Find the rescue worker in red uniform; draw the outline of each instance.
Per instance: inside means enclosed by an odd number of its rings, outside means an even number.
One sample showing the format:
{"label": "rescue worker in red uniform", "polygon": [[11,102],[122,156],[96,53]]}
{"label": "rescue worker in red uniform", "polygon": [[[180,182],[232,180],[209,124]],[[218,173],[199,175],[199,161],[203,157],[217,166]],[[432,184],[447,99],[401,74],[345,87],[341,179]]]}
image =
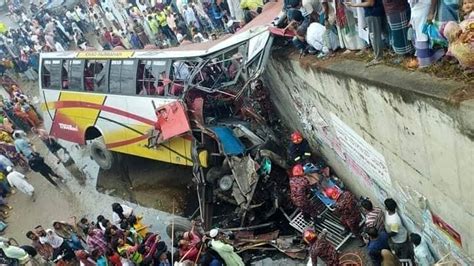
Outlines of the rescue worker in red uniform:
{"label": "rescue worker in red uniform", "polygon": [[290,145],[288,149],[288,157],[290,161],[292,164],[299,163],[304,164],[306,160],[310,158],[312,154],[311,153],[310,147],[308,141],[304,139],[301,133],[297,131],[296,131],[291,134],[291,141]]}
{"label": "rescue worker in red uniform", "polygon": [[348,191],[344,191],[337,199],[336,204],[336,210],[341,218],[341,223],[346,227],[346,231],[351,232],[356,236],[359,232],[360,227],[359,225],[361,221],[361,216],[360,211],[357,205],[357,199],[352,193]]}
{"label": "rescue worker in red uniform", "polygon": [[311,187],[309,181],[305,175],[304,170],[301,164],[296,164],[292,169],[292,173],[289,179],[290,195],[292,202],[296,207],[301,209],[304,215],[312,217],[316,217],[319,213],[317,206],[311,199],[311,193],[310,189]]}
{"label": "rescue worker in red uniform", "polygon": [[339,262],[339,255],[334,247],[326,238],[327,232],[325,228],[322,233],[318,236],[316,232],[312,229],[306,229],[303,233],[303,239],[309,246],[309,255],[311,259],[313,266],[318,265],[318,258],[324,261],[325,264],[329,266],[336,266],[340,265]]}

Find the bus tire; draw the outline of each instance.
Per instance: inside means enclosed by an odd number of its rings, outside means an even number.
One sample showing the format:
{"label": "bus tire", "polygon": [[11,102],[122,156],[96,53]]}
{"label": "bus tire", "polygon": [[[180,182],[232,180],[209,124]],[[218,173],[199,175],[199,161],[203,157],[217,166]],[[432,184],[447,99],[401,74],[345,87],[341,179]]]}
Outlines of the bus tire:
{"label": "bus tire", "polygon": [[93,160],[99,165],[101,169],[106,170],[107,170],[111,169],[114,163],[115,159],[112,151],[108,150],[107,149],[105,144],[102,139],[103,138],[99,138],[92,140],[90,144],[89,145],[90,150],[90,154]]}
{"label": "bus tire", "polygon": [[[178,218],[174,218],[174,234],[175,240],[179,239],[184,233],[191,230],[192,226],[191,222],[188,219],[180,217],[176,217]],[[170,221],[170,225],[169,223],[166,228],[166,232],[170,239],[172,238],[172,225],[173,221]]]}

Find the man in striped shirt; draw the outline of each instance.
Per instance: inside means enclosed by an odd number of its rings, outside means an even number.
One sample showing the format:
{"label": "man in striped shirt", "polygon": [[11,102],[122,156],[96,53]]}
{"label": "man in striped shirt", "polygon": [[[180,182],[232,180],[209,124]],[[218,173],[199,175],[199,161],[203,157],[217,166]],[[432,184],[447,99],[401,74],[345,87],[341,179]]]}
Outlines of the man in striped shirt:
{"label": "man in striped shirt", "polygon": [[377,229],[380,232],[384,227],[384,213],[381,209],[377,207],[373,207],[373,206],[372,202],[368,199],[364,199],[361,203],[362,207],[366,210],[365,219],[365,228],[369,228],[373,227]]}

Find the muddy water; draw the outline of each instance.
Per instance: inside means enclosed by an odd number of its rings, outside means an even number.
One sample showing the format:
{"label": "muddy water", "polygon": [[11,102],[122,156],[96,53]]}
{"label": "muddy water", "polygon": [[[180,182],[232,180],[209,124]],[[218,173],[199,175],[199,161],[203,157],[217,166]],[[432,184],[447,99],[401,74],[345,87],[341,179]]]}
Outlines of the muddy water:
{"label": "muddy water", "polygon": [[128,155],[120,155],[118,165],[110,170],[100,170],[97,182],[97,189],[102,192],[148,207],[171,213],[173,212],[173,204],[175,207],[174,213],[180,215],[191,215],[197,207],[197,202],[196,193],[192,181],[192,176],[191,167],[180,166]]}

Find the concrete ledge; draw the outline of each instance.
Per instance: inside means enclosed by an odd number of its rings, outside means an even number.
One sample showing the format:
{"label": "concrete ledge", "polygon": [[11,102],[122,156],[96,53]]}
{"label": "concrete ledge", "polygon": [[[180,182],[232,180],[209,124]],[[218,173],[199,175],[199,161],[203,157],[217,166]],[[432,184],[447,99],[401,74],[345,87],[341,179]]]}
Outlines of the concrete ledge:
{"label": "concrete ledge", "polygon": [[[340,56],[323,60],[318,59],[314,56],[308,56],[301,58],[292,51],[277,49],[272,53],[272,60],[276,60],[290,71],[294,68],[293,66],[298,65],[306,71],[318,72],[336,77],[342,81],[354,80],[358,83],[362,83],[382,89],[400,96],[405,103],[413,103],[417,101],[422,101],[427,102],[446,114],[459,123],[459,128],[465,135],[474,140],[474,118],[467,113],[474,113],[474,84],[438,78],[430,74],[417,71],[410,71],[388,66],[383,64],[370,67],[365,67],[364,62],[360,61],[347,59]],[[305,81],[307,73],[300,72],[295,74]]]}
{"label": "concrete ledge", "polygon": [[469,99],[474,98],[474,84],[438,78],[430,74],[419,71],[409,71],[381,64],[370,67],[365,67],[365,62],[338,57],[322,60],[318,59],[314,56],[307,56],[301,59],[294,53],[277,49],[273,53],[273,57],[278,59],[287,58],[291,61],[298,62],[306,69],[310,68],[316,70],[337,76],[347,78],[351,78],[360,82],[386,89],[395,90],[403,96],[407,96],[405,100],[409,101],[410,94],[413,93],[444,101],[453,104],[458,104],[463,101]]}

